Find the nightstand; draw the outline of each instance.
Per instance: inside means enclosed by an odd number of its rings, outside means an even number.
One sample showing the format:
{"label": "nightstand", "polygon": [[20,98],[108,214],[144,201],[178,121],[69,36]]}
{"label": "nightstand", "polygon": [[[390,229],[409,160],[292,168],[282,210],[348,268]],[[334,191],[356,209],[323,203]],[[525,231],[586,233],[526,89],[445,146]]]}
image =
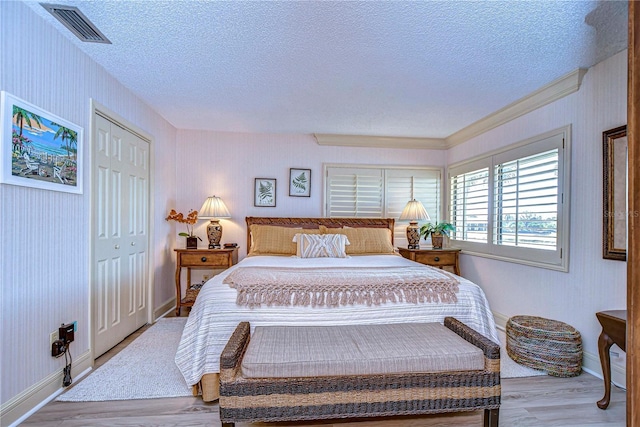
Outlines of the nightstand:
{"label": "nightstand", "polygon": [[416,262],[440,268],[447,267],[451,268],[454,274],[460,275],[459,262],[459,255],[460,249],[446,248],[448,249],[411,249],[400,247],[398,247],[399,252],[403,257]]}
{"label": "nightstand", "polygon": [[181,285],[181,268],[187,268],[187,288],[191,283],[191,269],[226,269],[236,264],[238,260],[238,247],[233,248],[215,249],[174,249],[177,254],[175,279],[176,283],[176,316],[180,316],[180,311],[181,307],[191,307],[195,300],[190,298],[182,298]]}

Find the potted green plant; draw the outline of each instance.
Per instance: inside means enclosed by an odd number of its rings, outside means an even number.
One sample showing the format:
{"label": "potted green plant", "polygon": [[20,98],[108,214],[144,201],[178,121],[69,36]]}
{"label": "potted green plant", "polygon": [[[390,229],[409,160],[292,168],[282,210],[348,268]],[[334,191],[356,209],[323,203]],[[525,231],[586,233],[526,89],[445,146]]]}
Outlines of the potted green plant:
{"label": "potted green plant", "polygon": [[434,249],[441,249],[443,244],[443,236],[450,237],[450,232],[455,230],[455,227],[451,223],[443,222],[436,222],[435,224],[429,223],[423,225],[420,229],[420,236],[426,240],[431,235],[432,245]]}

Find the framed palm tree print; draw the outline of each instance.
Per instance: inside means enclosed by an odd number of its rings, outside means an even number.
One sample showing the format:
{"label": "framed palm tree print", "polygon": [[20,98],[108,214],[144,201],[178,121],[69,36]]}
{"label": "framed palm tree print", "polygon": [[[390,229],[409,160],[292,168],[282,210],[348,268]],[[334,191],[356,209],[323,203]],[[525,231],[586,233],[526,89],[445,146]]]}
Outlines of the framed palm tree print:
{"label": "framed palm tree print", "polygon": [[255,178],[254,189],[254,206],[259,207],[276,207],[276,179],[272,178]]}
{"label": "framed palm tree print", "polygon": [[1,95],[1,125],[2,133],[0,139],[0,182],[8,184],[79,194],[83,193],[83,158],[82,154],[83,138],[83,128],[3,91]]}
{"label": "framed palm tree print", "polygon": [[290,168],[289,187],[289,196],[300,197],[310,197],[311,173],[311,169],[306,169]]}

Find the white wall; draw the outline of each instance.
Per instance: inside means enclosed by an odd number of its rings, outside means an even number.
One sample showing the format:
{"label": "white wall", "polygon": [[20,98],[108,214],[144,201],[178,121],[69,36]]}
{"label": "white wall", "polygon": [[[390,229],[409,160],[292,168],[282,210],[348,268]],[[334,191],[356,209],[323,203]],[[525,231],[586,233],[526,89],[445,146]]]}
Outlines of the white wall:
{"label": "white wall", "polygon": [[[74,46],[67,38],[20,2],[0,2],[0,88],[43,109],[84,128],[84,139],[78,143],[84,145],[84,195],[77,195],[2,184],[0,188],[0,243],[1,317],[0,342],[4,343],[0,355],[1,385],[0,393],[3,412],[9,411],[14,403],[29,390],[37,388],[62,371],[64,360],[50,357],[49,334],[62,323],[78,320],[78,330],[71,348],[75,363],[79,355],[86,354],[90,345],[89,339],[90,197],[90,98],[95,100],[153,136],[153,160],[156,168],[154,194],[155,204],[152,208],[155,231],[151,247],[156,259],[156,284],[155,307],[173,297],[173,266],[165,248],[170,226],[163,220],[166,209],[175,201],[175,129]],[[3,425],[11,421],[8,416],[2,419]]]}
{"label": "white wall", "polygon": [[494,311],[508,317],[521,314],[536,315],[567,322],[581,331],[585,352],[597,357],[597,341],[601,328],[594,314],[599,310],[626,309],[626,263],[602,259],[602,226],[603,218],[602,195],[602,131],[626,124],[627,50],[591,68],[585,76],[580,91],[488,132],[449,150],[448,165],[503,146],[508,145],[568,124],[572,124],[571,208],[569,272],[565,273],[466,255],[461,256],[461,269],[464,276],[482,286]]}
{"label": "white wall", "polygon": [[[311,135],[303,135],[232,133],[184,130],[179,130],[177,137],[179,147],[177,152],[178,174],[176,210],[184,213],[191,209],[199,210],[206,197],[214,194],[222,197],[233,218],[220,221],[224,228],[222,242],[239,242],[241,255],[246,254],[246,228],[244,218],[248,216],[277,216],[290,217],[323,216],[323,164],[330,163],[429,166],[443,167],[446,152],[437,150],[387,149],[373,148],[319,146]],[[254,178],[277,178],[276,207],[253,207]],[[289,171],[291,167],[312,169],[310,198],[289,197],[288,186]],[[198,243],[206,248],[206,221],[199,221],[195,232],[205,240]],[[181,237],[177,244],[184,248],[184,241]],[[177,232],[185,231],[178,226]]]}

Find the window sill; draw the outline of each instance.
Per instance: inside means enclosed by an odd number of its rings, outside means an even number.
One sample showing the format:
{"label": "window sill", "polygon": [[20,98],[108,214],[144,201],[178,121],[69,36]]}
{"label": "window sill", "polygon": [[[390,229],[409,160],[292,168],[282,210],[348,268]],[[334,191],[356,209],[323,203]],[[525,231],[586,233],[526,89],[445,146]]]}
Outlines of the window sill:
{"label": "window sill", "polygon": [[[569,272],[568,264],[568,260],[561,265],[547,263],[530,260],[526,260],[508,257],[471,250],[462,248],[461,254],[474,256],[506,262],[520,264],[538,268],[542,268],[567,273]],[[457,247],[463,246],[461,245],[452,244]]]}

